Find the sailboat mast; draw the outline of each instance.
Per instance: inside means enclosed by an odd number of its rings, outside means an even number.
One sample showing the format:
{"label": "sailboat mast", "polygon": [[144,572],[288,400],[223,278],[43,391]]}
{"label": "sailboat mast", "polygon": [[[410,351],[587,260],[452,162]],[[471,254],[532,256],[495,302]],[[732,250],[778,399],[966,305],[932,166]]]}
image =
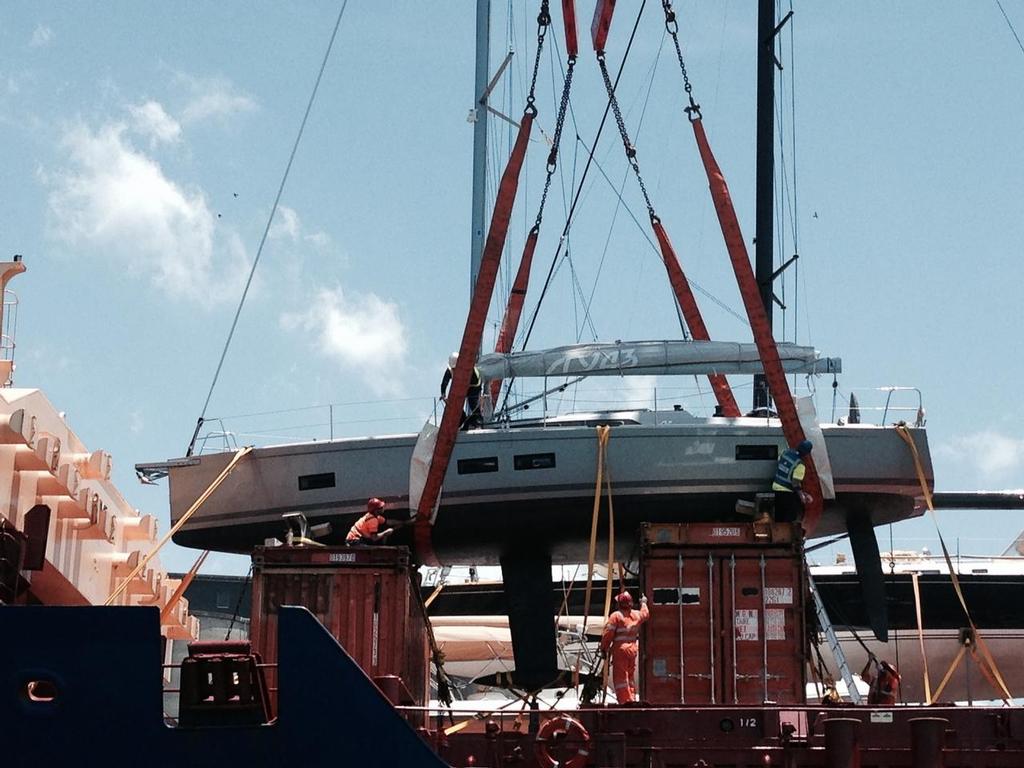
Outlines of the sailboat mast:
{"label": "sailboat mast", "polygon": [[[770,329],[773,321],[773,282],[774,260],[773,255],[774,173],[774,82],[776,61],[774,53],[775,21],[775,0],[759,0],[757,40],[756,199],[755,274]],[[754,376],[753,408],[766,408],[771,404],[764,374]]]}
{"label": "sailboat mast", "polygon": [[486,163],[488,114],[484,96],[488,83],[490,27],[490,0],[476,0],[476,52],[474,106],[475,121],[474,125],[471,233],[470,297],[473,293],[481,262],[486,233]]}

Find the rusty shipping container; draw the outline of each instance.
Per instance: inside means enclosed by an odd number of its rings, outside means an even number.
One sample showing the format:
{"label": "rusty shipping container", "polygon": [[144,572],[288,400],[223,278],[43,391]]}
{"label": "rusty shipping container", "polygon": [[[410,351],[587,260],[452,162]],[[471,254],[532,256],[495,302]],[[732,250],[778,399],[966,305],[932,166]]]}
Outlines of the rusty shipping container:
{"label": "rusty shipping container", "polygon": [[645,525],[643,532],[642,584],[650,599],[651,619],[643,626],[640,691],[643,701],[666,704],[804,703],[806,671],[805,585],[800,534],[792,525],[719,524]]}
{"label": "rusty shipping container", "polygon": [[[269,664],[277,661],[277,614],[281,604],[307,607],[367,674],[397,704],[424,706],[428,700],[428,646],[426,622],[419,598],[419,574],[410,564],[409,551],[402,547],[257,547],[253,555],[252,609],[250,635],[254,649]],[[267,678],[276,710],[277,669],[267,667]],[[310,660],[310,674],[316,674],[316,660]]]}

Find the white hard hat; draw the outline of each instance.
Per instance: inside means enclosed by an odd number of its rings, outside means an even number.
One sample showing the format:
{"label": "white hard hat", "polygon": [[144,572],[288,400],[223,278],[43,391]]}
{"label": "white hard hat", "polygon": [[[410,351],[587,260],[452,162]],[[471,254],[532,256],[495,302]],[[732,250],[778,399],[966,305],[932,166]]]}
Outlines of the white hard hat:
{"label": "white hard hat", "polygon": [[456,365],[459,357],[458,352],[453,352],[449,355],[448,362],[448,366],[453,369]]}

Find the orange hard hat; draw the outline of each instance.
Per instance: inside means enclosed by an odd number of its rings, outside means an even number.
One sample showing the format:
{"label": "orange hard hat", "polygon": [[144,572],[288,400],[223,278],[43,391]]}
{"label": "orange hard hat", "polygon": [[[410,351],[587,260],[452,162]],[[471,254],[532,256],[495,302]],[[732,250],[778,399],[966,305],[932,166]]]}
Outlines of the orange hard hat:
{"label": "orange hard hat", "polygon": [[616,596],[617,605],[622,609],[631,609],[633,604],[633,599],[628,591],[623,591]]}
{"label": "orange hard hat", "polygon": [[367,505],[367,511],[373,513],[383,511],[386,506],[385,502],[379,498],[373,497],[368,500]]}

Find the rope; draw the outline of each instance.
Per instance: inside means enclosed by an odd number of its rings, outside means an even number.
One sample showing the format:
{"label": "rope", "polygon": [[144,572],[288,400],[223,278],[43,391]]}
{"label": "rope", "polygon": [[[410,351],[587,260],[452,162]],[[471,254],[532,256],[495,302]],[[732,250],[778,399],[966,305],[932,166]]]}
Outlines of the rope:
{"label": "rope", "polygon": [[902,423],[896,426],[896,432],[907,445],[911,452],[920,486],[934,525],[955,592],[973,633],[982,658],[978,665],[1006,703],[1012,698],[1004,679],[986,643],[978,631],[966,603],[957,574],[940,529],[935,511],[932,494],[930,490],[917,447],[906,425]]}
{"label": "rope", "polygon": [[245,580],[240,588],[234,611],[225,634],[225,641],[229,640],[236,621],[240,614],[242,601],[245,594],[246,587],[251,584],[254,565],[251,561]]}
{"label": "rope", "polygon": [[236,452],[234,456],[225,468],[204,492],[182,516],[179,520],[162,538],[155,547],[124,580],[105,601],[104,605],[112,605],[120,595],[124,593],[128,586],[145,568],[177,531],[183,527],[197,510],[201,507],[232,471],[239,461],[253,450],[252,446],[246,446]]}
{"label": "rope", "polygon": [[922,609],[920,597],[919,578],[919,574],[915,572],[911,574],[913,587],[918,638],[923,667],[922,671],[926,705],[931,705],[933,700],[930,687],[930,678],[928,666],[928,661],[924,643]]}
{"label": "rope", "polygon": [[198,571],[210,553],[210,550],[203,550],[198,557],[188,572],[182,579],[178,586],[161,610],[160,616],[161,624],[164,624],[171,616],[176,606],[194,579]]}
{"label": "rope", "polygon": [[342,5],[337,18],[293,145],[275,198],[256,252],[255,258],[249,273],[224,346],[199,418],[196,430],[186,455],[191,456],[199,429],[203,422],[229,347],[261,256],[299,145],[324,72],[349,0],[343,0]]}
{"label": "rope", "polygon": [[1024,52],[1024,44],[1018,34],[1007,14],[1000,0],[996,0],[996,3],[1017,43],[1023,54]]}

